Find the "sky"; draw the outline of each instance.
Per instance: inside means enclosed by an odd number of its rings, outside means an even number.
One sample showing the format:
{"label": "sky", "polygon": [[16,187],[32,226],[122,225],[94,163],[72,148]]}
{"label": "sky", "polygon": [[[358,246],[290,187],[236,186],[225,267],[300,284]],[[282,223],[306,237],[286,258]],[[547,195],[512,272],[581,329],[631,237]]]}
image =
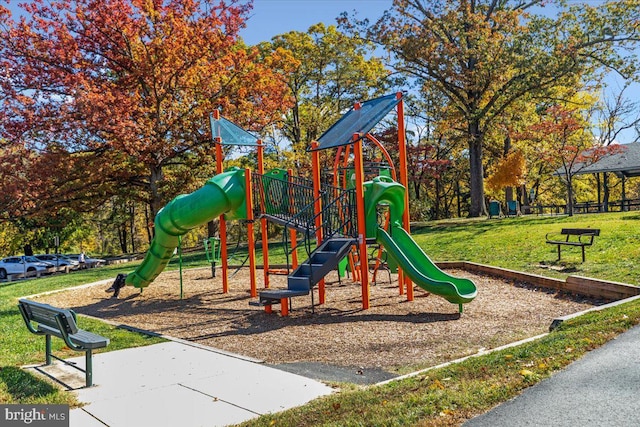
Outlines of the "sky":
{"label": "sky", "polygon": [[298,31],[305,32],[311,25],[321,22],[327,25],[336,24],[336,19],[341,13],[346,11],[351,16],[355,10],[360,19],[368,18],[371,22],[377,20],[392,4],[392,0],[254,0],[253,9],[247,22],[247,27],[240,32],[246,44],[253,45],[263,41],[270,41],[273,36],[291,31]]}

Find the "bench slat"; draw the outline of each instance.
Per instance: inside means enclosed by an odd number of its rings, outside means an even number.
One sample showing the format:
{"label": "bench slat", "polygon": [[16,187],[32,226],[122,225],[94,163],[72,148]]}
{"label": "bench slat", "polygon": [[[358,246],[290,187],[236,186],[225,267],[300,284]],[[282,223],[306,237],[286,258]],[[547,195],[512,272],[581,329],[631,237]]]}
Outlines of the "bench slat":
{"label": "bench slat", "polygon": [[[77,333],[68,335],[69,339],[76,345],[85,349],[94,349],[106,347],[110,341],[109,339],[88,331],[80,330]],[[40,324],[37,329],[43,333],[53,335],[64,340],[63,336],[57,328],[52,328]]]}
{"label": "bench slat", "polygon": [[600,230],[601,229],[592,229],[588,228],[584,229],[578,228],[564,228],[561,230],[561,234],[566,235],[581,235],[585,234],[590,235],[599,236]]}
{"label": "bench slat", "polygon": [[76,323],[74,313],[68,309],[61,309],[47,304],[21,299],[19,302],[27,311],[29,319],[39,324],[43,324],[52,328],[56,328],[58,327],[56,318],[58,314],[62,314],[65,320],[64,324],[66,332],[69,334],[75,334],[79,330]]}

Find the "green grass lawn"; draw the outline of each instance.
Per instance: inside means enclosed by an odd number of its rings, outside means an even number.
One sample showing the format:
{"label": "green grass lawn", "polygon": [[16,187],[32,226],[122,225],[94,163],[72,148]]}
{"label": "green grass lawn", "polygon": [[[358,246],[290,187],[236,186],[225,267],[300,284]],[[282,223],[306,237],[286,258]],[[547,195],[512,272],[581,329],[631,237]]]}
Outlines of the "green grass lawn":
{"label": "green grass lawn", "polygon": [[[45,381],[19,369],[21,365],[44,363],[44,337],[31,334],[27,329],[17,307],[17,301],[20,297],[115,277],[116,273],[129,271],[131,266],[116,267],[108,266],[69,274],[59,274],[38,279],[17,281],[8,283],[0,283],[0,403],[30,403],[77,404],[73,394],[62,392]],[[109,338],[111,342],[106,351],[151,344],[164,340],[117,328],[101,321],[79,316],[79,327],[86,329]],[[52,344],[55,354],[60,357],[71,357],[83,355],[66,348],[62,340],[53,337]]]}
{"label": "green grass lawn", "polygon": [[[544,217],[529,216],[518,218],[443,221],[414,225],[412,235],[429,256],[436,261],[469,261],[554,277],[564,278],[568,275],[579,275],[634,284],[640,282],[640,271],[634,267],[640,256],[640,212],[593,214],[588,215]],[[586,262],[582,264],[580,248],[563,246],[561,263],[556,262],[557,256],[556,246],[545,243],[546,233],[558,233],[562,228],[599,228],[602,234],[594,239],[594,245],[586,248]]]}
{"label": "green grass lawn", "polygon": [[[559,329],[540,340],[435,370],[384,386],[364,388],[352,387],[299,408],[254,420],[245,425],[285,426],[412,425],[457,425],[465,419],[513,397],[523,389],[548,376],[632,326],[640,322],[640,303],[633,302],[565,322]],[[632,212],[573,216],[438,221],[413,225],[412,235],[434,261],[463,260],[561,278],[571,274],[637,284],[640,272],[634,265],[640,250],[640,214]],[[130,272],[136,264],[124,264],[34,280],[0,284],[0,403],[23,402],[74,403],[73,397],[18,369],[19,365],[42,362],[44,357],[44,339],[30,334],[26,329],[16,307],[17,299],[22,296],[115,277],[118,272]],[[579,248],[563,248],[563,261],[556,263],[556,247],[545,243],[545,233],[560,231],[563,227],[600,228],[601,234],[587,251],[586,262],[582,264]],[[110,350],[154,343],[157,339],[115,328],[104,323],[81,317],[80,326],[111,338]],[[185,268],[208,265],[203,252],[184,254],[183,263]],[[274,244],[270,259],[271,263],[284,263],[284,255],[280,245]],[[235,263],[241,263],[247,252],[237,251]],[[175,256],[167,268],[174,269],[179,265]],[[62,350],[62,341],[54,339],[58,350]]]}

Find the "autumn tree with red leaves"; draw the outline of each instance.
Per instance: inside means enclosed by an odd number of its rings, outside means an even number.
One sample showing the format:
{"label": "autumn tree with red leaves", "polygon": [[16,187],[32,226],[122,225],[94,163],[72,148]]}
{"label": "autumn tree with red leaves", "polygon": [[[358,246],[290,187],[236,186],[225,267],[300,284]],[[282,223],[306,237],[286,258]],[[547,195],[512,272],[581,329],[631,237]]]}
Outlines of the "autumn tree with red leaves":
{"label": "autumn tree with red leaves", "polygon": [[[191,191],[210,171],[212,147],[207,118],[212,109],[222,109],[224,115],[247,127],[262,126],[280,116],[290,103],[284,84],[274,73],[286,66],[287,58],[277,54],[266,56],[244,45],[238,34],[252,5],[236,1],[190,0],[72,0],[49,1],[34,0],[24,5],[25,17],[14,19],[0,9],[0,44],[2,97],[0,103],[2,149],[0,156],[3,162],[11,161],[9,157],[23,151],[38,159],[42,167],[15,168],[15,173],[3,180],[3,188],[23,182],[35,205],[20,203],[7,215],[27,215],[51,210],[73,198],[78,210],[89,210],[117,193],[147,203],[151,218],[171,198],[180,192]],[[29,182],[39,183],[37,189],[29,188]],[[198,174],[205,167],[204,177]]]}

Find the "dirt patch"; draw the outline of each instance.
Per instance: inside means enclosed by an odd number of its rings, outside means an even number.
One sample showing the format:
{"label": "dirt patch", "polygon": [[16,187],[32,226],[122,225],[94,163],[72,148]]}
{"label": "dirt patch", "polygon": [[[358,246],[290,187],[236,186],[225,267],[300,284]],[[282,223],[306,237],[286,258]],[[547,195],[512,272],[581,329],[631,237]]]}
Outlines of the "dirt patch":
{"label": "dirt patch", "polygon": [[[288,317],[265,313],[264,308],[249,306],[249,269],[240,269],[229,281],[230,291],[223,295],[220,277],[212,278],[209,267],[183,271],[183,299],[180,298],[179,272],[175,271],[162,273],[154,283],[142,292],[132,287],[124,287],[118,299],[109,298],[105,285],[67,291],[41,297],[40,300],[59,306],[73,308],[77,312],[184,339],[277,364],[299,362],[319,362],[332,365],[393,370],[408,365],[429,366],[546,332],[553,318],[587,309],[600,302],[551,290],[457,270],[449,270],[449,274],[472,279],[478,287],[478,297],[464,307],[464,312],[460,317],[457,306],[415,287],[415,301],[409,302],[399,293],[395,274],[389,282],[386,272],[379,277],[382,281],[371,287],[370,309],[362,310],[360,285],[344,278],[340,283],[333,273],[327,276],[326,303],[312,310],[310,297],[293,298],[293,309]],[[286,288],[286,277],[271,275],[271,288]],[[262,271],[258,270],[258,284],[262,284]]]}

